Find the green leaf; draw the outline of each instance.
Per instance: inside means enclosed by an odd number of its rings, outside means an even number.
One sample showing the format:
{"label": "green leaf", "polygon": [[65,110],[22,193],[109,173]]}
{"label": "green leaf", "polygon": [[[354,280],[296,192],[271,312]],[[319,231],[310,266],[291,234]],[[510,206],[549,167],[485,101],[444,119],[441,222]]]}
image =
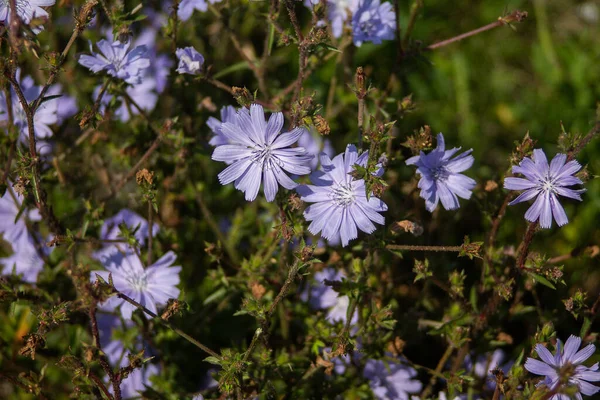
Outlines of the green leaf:
{"label": "green leaf", "polygon": [[275,33],[275,28],[273,24],[270,24],[269,34],[268,41],[268,53],[267,53],[270,57],[272,49],[274,41]]}
{"label": "green leaf", "polygon": [[540,275],[532,273],[529,273],[530,276],[536,281],[542,284],[543,285],[555,290],[556,290],[556,287],[548,280],[544,277]]}
{"label": "green leaf", "polygon": [[579,336],[582,338],[584,338],[590,327],[592,322],[590,318],[584,317],[584,321],[581,328]]}
{"label": "green leaf", "polygon": [[212,364],[221,366],[221,361],[217,358],[213,356],[209,356],[204,359],[205,362],[208,362]]}
{"label": "green leaf", "polygon": [[218,300],[225,296],[226,292],[226,288],[222,287],[221,288],[217,290],[210,295],[204,300],[203,304],[206,305],[213,302]]}
{"label": "green leaf", "polygon": [[224,69],[217,73],[213,76],[214,79],[218,79],[237,71],[245,70],[250,69],[247,61],[244,61],[237,63],[230,66]]}

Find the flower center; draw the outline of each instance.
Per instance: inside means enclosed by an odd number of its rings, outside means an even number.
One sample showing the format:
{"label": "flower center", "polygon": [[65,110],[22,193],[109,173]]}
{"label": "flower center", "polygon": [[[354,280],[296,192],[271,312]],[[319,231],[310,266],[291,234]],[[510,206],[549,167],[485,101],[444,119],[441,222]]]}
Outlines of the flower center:
{"label": "flower center", "polygon": [[253,163],[256,163],[260,165],[261,169],[269,169],[272,167],[270,162],[272,158],[272,150],[270,146],[263,145],[259,145],[253,150],[251,158]]}
{"label": "flower center", "polygon": [[332,196],[332,200],[338,205],[343,207],[347,207],[355,202],[355,196],[351,184],[346,185],[338,185],[333,189]]}
{"label": "flower center", "polygon": [[556,188],[554,180],[551,176],[546,176],[546,178],[539,181],[538,186],[539,189],[545,192],[556,192]]}
{"label": "flower center", "polygon": [[144,291],[147,289],[148,283],[147,278],[145,273],[144,273],[140,275],[128,275],[127,280],[135,290],[140,291]]}
{"label": "flower center", "polygon": [[440,167],[433,168],[431,171],[432,175],[435,180],[446,180],[450,176],[450,172],[443,166],[438,166]]}

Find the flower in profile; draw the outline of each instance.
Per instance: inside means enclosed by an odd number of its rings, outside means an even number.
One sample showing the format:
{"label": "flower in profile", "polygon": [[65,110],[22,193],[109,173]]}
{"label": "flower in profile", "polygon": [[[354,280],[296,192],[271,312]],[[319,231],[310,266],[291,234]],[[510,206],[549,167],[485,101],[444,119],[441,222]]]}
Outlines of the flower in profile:
{"label": "flower in profile", "polygon": [[267,123],[262,106],[253,103],[249,110],[245,108],[240,109],[237,114],[237,124],[226,122],[222,123],[221,130],[231,143],[222,145],[216,147],[212,155],[212,160],[225,162],[231,164],[218,175],[220,183],[224,185],[235,181],[235,187],[245,193],[246,200],[253,201],[257,196],[262,182],[266,200],[270,202],[274,200],[278,190],[278,184],[287,189],[294,189],[297,185],[284,171],[297,175],[304,175],[310,173],[310,168],[309,164],[312,158],[303,147],[290,148],[292,144],[296,143],[305,130],[301,128],[294,128],[289,132],[281,133],[284,121],[282,112],[272,114]]}
{"label": "flower in profile", "polygon": [[[157,307],[165,305],[170,298],[178,298],[180,290],[176,287],[180,281],[179,274],[181,266],[172,266],[176,258],[171,250],[149,267],[145,268],[137,254],[129,253],[121,258],[111,258],[107,259],[106,271],[91,271],[92,282],[96,279],[96,273],[108,282],[110,272],[115,288],[155,313],[157,313]],[[103,310],[111,311],[119,307],[123,318],[130,319],[136,307],[113,295],[102,306]]]}
{"label": "flower in profile", "polygon": [[221,124],[224,122],[232,123],[233,124],[237,124],[237,113],[236,109],[232,106],[226,106],[221,108],[220,112],[221,118],[220,122],[217,118],[211,116],[207,119],[207,124],[215,136],[210,139],[209,144],[213,146],[218,146],[226,144],[230,144],[229,138],[222,133]]}
{"label": "flower in profile", "polygon": [[[595,346],[591,344],[580,350],[581,342],[581,338],[571,335],[563,347],[560,340],[557,341],[556,352],[554,357],[546,347],[541,344],[536,345],[535,350],[542,361],[532,358],[528,358],[524,367],[531,373],[545,377],[537,386],[543,384],[550,390],[561,390],[558,386],[568,378],[568,386],[576,386],[580,392],[576,396],[577,399],[582,399],[581,393],[587,396],[593,395],[600,391],[600,387],[588,383],[600,381],[599,363],[595,363],[592,367],[587,367],[581,364],[595,353]],[[548,400],[567,400],[568,396],[560,394],[555,394]]]}
{"label": "flower in profile", "polygon": [[90,51],[93,55],[88,55],[84,54],[79,57],[79,63],[95,73],[105,70],[108,75],[121,79],[130,84],[138,84],[142,82],[142,72],[150,66],[150,60],[147,54],[147,49],[145,45],[137,46],[130,50],[131,39],[123,43],[117,40],[112,43],[103,39],[96,44],[101,53],[94,53],[90,41]]}
{"label": "flower in profile", "polygon": [[[30,24],[31,21],[36,18],[48,19],[48,13],[41,7],[48,7],[55,4],[55,0],[16,0],[17,15],[24,24]],[[9,0],[0,0],[0,23],[7,27],[10,23],[12,17],[11,13]],[[41,27],[37,27],[33,29],[33,33],[38,33],[41,31]]]}
{"label": "flower in profile", "polygon": [[[328,156],[322,153],[320,157],[321,163],[321,170],[311,174],[311,180],[314,185],[300,185],[297,189],[303,201],[313,203],[303,212],[307,221],[312,221],[308,228],[311,233],[317,235],[320,231],[322,237],[328,240],[340,241],[344,247],[358,236],[358,229],[369,234],[375,231],[376,227],[372,222],[383,225],[386,219],[378,213],[387,211],[387,204],[372,195],[368,200],[364,179],[355,179],[351,174],[354,170],[354,165],[366,166],[368,159],[368,151],[359,156],[355,145],[348,145],[345,152],[338,155],[331,160]],[[379,174],[383,174],[383,169],[379,169]]]}
{"label": "flower in profile", "polygon": [[314,157],[311,161],[310,166],[313,171],[317,169],[319,161],[319,156],[321,152],[325,153],[329,157],[334,157],[335,151],[329,139],[324,139],[319,135],[311,131],[305,131],[301,136],[298,141],[298,146],[305,148],[308,154]]}
{"label": "flower in profile", "polygon": [[[349,297],[340,295],[332,287],[325,285],[324,280],[334,281],[338,281],[346,277],[342,270],[337,271],[333,268],[327,268],[314,274],[314,278],[318,285],[311,285],[306,291],[301,294],[301,298],[305,301],[309,300],[309,304],[314,308],[319,309],[328,309],[326,318],[330,323],[341,322],[345,323],[347,319],[347,311],[349,304]],[[352,317],[351,324],[356,324],[358,317],[356,310]]]}
{"label": "flower in profile", "polygon": [[521,194],[508,205],[511,205],[536,198],[533,204],[527,211],[525,215],[526,220],[532,222],[539,221],[541,228],[551,228],[553,218],[560,227],[569,222],[564,210],[557,197],[558,195],[581,201],[581,193],[585,192],[585,188],[576,190],[568,188],[568,186],[583,184],[582,180],[572,175],[581,169],[581,165],[575,160],[568,161],[565,154],[557,154],[549,164],[543,149],[534,149],[532,158],[526,157],[517,166],[513,166],[512,172],[521,174],[526,178],[506,177],[504,183],[504,188],[511,190],[524,190]]}
{"label": "flower in profile", "polygon": [[363,42],[371,42],[375,44],[379,44],[384,40],[393,40],[395,35],[396,21],[396,15],[390,2],[385,2],[381,3],[380,0],[360,0],[357,9],[354,13],[352,19],[353,39],[355,46],[361,46]]}
{"label": "flower in profile", "polygon": [[[27,116],[17,95],[11,86],[11,105],[7,104],[6,98],[3,91],[0,94],[0,122],[8,121],[9,106],[12,109],[13,121],[15,127],[19,130],[20,134],[19,138],[22,143],[27,143],[29,139]],[[48,126],[58,123],[58,98],[53,98],[42,103],[36,111],[34,115],[34,131],[37,139],[45,139],[53,135],[52,129]],[[18,68],[16,72],[16,78],[22,91],[24,96],[28,103],[35,101],[41,92],[42,88],[35,85],[33,79],[27,75],[21,80],[20,78],[21,72]]]}
{"label": "flower in profile", "polygon": [[[115,240],[124,238],[121,229],[121,224],[125,225],[129,231],[134,232],[134,237],[142,247],[145,243],[149,235],[149,225],[147,220],[138,214],[128,209],[122,209],[115,215],[105,220],[100,232],[100,240]],[[115,253],[120,255],[133,252],[135,250],[126,243],[107,243],[99,250],[93,253],[93,257],[99,261],[103,261],[107,258],[115,255]],[[152,228],[152,237],[157,234],[160,228],[157,223],[153,223]]]}
{"label": "flower in profile", "polygon": [[183,21],[187,21],[191,16],[195,10],[203,12],[208,9],[208,4],[214,4],[222,0],[182,0],[179,4],[177,14],[179,18]]}
{"label": "flower in profile", "polygon": [[417,165],[417,172],[421,177],[417,187],[421,189],[420,195],[426,202],[426,209],[431,212],[435,210],[440,200],[445,210],[452,210],[461,207],[457,198],[469,199],[476,184],[474,180],[460,173],[472,166],[474,159],[471,155],[472,149],[464,152],[452,158],[461,148],[454,148],[450,150],[445,150],[445,141],[441,132],[437,137],[437,147],[427,155],[422,150],[420,155],[412,157],[406,160],[406,165]]}
{"label": "flower in profile", "polygon": [[[335,38],[340,38],[342,35],[345,23],[348,21],[358,8],[359,0],[327,0],[327,6],[328,18],[331,23],[332,33]],[[321,0],[311,0],[306,4],[314,6],[319,4]]]}
{"label": "flower in profile", "polygon": [[470,355],[465,356],[465,369],[468,371],[472,371],[473,375],[481,379],[485,379],[486,388],[491,391],[495,390],[496,384],[496,380],[490,371],[497,369],[502,370],[507,375],[513,363],[511,362],[505,362],[506,355],[504,351],[500,349],[496,349],[494,352],[480,355],[474,358]]}
{"label": "flower in profile", "polygon": [[404,400],[408,400],[411,393],[419,393],[423,387],[420,381],[413,379],[418,373],[411,367],[402,364],[400,360],[383,362],[382,360],[375,360],[371,359],[366,362],[363,372],[363,376],[370,380],[369,384],[376,398],[384,400],[390,400],[394,399]]}
{"label": "flower in profile", "polygon": [[176,50],[176,55],[179,60],[177,72],[181,74],[190,74],[195,75],[200,73],[202,66],[204,62],[204,57],[193,47],[188,47],[184,48],[180,48]]}

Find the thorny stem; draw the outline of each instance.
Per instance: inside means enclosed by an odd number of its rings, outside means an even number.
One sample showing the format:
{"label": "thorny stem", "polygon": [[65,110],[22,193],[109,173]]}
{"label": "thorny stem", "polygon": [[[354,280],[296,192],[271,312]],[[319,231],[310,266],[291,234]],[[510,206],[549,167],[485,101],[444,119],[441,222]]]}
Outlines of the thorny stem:
{"label": "thorny stem", "polygon": [[426,50],[434,50],[445,46],[464,39],[478,34],[495,28],[509,24],[513,22],[521,22],[527,18],[528,14],[529,13],[517,10],[504,17],[499,17],[498,20],[489,24],[471,31],[462,34],[449,39],[444,40],[433,44],[427,47],[426,46]]}
{"label": "thorny stem", "polygon": [[148,202],[148,222],[149,226],[148,237],[147,262],[147,266],[148,268],[151,264],[152,266],[152,255],[153,233],[153,220],[154,212],[152,203],[149,199]]}
{"label": "thorny stem", "polygon": [[161,324],[170,329],[177,334],[189,342],[208,354],[220,360],[222,359],[221,356],[195,339],[178,328],[168,321],[161,318],[156,314],[147,308],[131,298],[124,294],[119,291],[113,286],[112,289],[114,294],[118,297],[124,300],[149,315]]}
{"label": "thorny stem", "polygon": [[177,48],[177,42],[178,18],[178,13],[180,0],[175,0],[173,5],[172,8],[172,12],[171,17],[173,20],[172,42],[172,51],[175,52]]}
{"label": "thorny stem", "polygon": [[[306,76],[305,72],[308,57],[307,46],[299,24],[295,10],[295,6],[293,0],[285,0],[285,4],[287,9],[290,20],[293,26],[298,40],[299,60],[299,69],[296,81],[294,94],[292,100],[292,104],[299,98],[305,76]],[[294,127],[297,121],[292,121],[292,125]]]}
{"label": "thorny stem", "polygon": [[140,159],[131,169],[127,174],[127,175],[120,180],[111,191],[109,195],[102,199],[102,201],[107,200],[119,192],[123,187],[136,173],[144,164],[159,146],[163,139],[162,135],[158,135],[148,150],[144,154]]}
{"label": "thorny stem", "polygon": [[61,54],[57,64],[53,66],[50,74],[46,83],[42,89],[37,99],[33,102],[31,107],[33,112],[35,113],[40,105],[48,89],[54,82],[58,74],[60,68],[66,60],[66,57],[75,41],[85,28],[87,20],[89,19],[94,7],[98,4],[98,0],[88,0],[81,9],[81,11],[75,22],[75,27],[71,36],[67,44]]}
{"label": "thorny stem", "polygon": [[426,251],[439,252],[459,252],[462,250],[462,246],[431,246],[409,245],[386,245],[386,249],[390,250],[411,251],[423,251],[428,252]]}
{"label": "thorny stem", "polygon": [[109,399],[113,399],[117,400],[116,393],[119,392],[119,395],[118,400],[121,400],[120,393],[120,388],[115,390],[115,396],[113,397],[110,393],[101,379],[91,372],[88,372],[88,378],[94,382],[98,388],[100,388],[105,396]]}
{"label": "thorny stem", "polygon": [[[120,381],[114,373],[114,372],[110,366],[107,359],[102,350],[99,331],[96,314],[97,309],[95,301],[90,308],[89,313],[92,334],[94,345],[99,351],[99,363],[106,374],[109,378],[112,384],[115,395],[114,396],[114,400],[121,400]],[[113,398],[110,395],[109,398]]]}

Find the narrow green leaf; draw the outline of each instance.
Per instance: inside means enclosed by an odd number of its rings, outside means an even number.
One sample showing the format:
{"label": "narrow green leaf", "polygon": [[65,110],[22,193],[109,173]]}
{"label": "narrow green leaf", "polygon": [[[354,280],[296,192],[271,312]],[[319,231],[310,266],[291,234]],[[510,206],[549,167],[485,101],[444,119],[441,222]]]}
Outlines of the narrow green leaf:
{"label": "narrow green leaf", "polygon": [[536,281],[542,284],[543,285],[555,290],[556,290],[556,287],[548,280],[544,277],[543,276],[532,273],[528,274]]}
{"label": "narrow green leaf", "polygon": [[219,79],[225,76],[237,71],[249,69],[249,66],[246,60],[241,62],[237,63],[230,66],[220,71],[213,76],[215,79]]}
{"label": "narrow green leaf", "polygon": [[590,327],[592,322],[590,318],[584,317],[584,321],[581,328],[579,337],[584,338]]}
{"label": "narrow green leaf", "polygon": [[275,28],[273,24],[270,25],[270,26],[268,42],[268,53],[267,53],[270,57],[272,49],[274,41],[275,33]]}

